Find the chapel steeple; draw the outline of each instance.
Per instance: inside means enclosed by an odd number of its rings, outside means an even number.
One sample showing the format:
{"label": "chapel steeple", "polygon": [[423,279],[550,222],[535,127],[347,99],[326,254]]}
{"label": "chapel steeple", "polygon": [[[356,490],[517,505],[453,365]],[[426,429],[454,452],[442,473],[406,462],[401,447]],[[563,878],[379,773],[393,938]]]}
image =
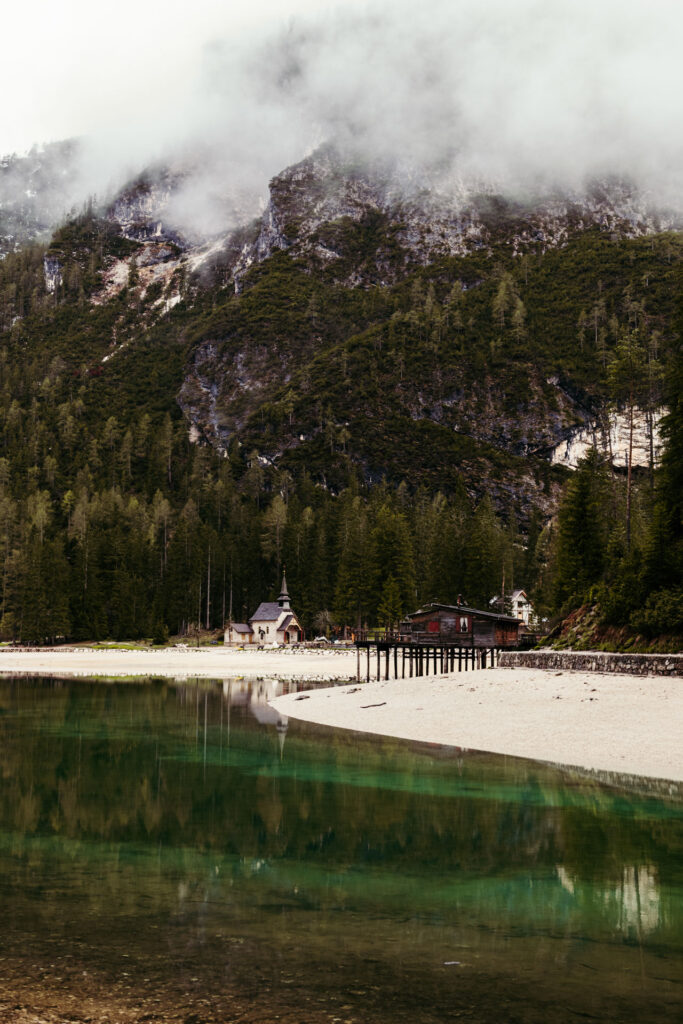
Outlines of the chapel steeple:
{"label": "chapel steeple", "polygon": [[291,611],[290,598],[288,592],[285,572],[283,566],[283,573],[281,591],[280,595],[278,599],[278,604],[280,608],[286,611]]}

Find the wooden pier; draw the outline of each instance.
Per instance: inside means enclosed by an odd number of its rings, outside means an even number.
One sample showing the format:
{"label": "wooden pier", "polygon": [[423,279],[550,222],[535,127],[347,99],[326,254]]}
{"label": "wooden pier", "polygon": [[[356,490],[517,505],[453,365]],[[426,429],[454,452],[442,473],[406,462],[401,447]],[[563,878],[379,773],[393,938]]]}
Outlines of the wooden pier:
{"label": "wooden pier", "polygon": [[495,667],[500,649],[496,646],[476,646],[471,643],[466,645],[450,642],[383,639],[362,639],[355,642],[358,655],[357,678],[361,680],[361,650],[366,651],[366,668],[365,677],[369,682],[372,677],[372,666],[376,663],[376,679],[407,678],[442,674]]}

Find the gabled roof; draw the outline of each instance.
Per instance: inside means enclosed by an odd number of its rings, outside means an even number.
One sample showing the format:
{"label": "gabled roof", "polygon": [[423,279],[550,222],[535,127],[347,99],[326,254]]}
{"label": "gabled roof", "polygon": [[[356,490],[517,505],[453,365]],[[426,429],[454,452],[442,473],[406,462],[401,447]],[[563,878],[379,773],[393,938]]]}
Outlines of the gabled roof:
{"label": "gabled roof", "polygon": [[299,629],[301,628],[297,618],[293,613],[290,613],[281,624],[279,628],[282,630],[286,630],[294,623]]}
{"label": "gabled roof", "polygon": [[417,616],[440,610],[469,615],[482,619],[488,619],[505,622],[512,624],[519,625],[520,620],[515,617],[494,612],[478,609],[461,604],[455,606],[446,604],[436,603],[431,603],[407,615],[406,619],[412,619]]}
{"label": "gabled roof", "polygon": [[249,620],[250,623],[261,621],[277,621],[280,617],[283,611],[277,602],[262,602],[258,607],[253,615]]}
{"label": "gabled roof", "polygon": [[244,623],[231,623],[228,628],[232,629],[234,632],[247,634],[252,632],[252,628],[248,624]]}
{"label": "gabled roof", "polygon": [[528,603],[528,598],[526,593],[523,589],[519,589],[514,591],[510,596],[510,601],[517,601],[524,598]]}

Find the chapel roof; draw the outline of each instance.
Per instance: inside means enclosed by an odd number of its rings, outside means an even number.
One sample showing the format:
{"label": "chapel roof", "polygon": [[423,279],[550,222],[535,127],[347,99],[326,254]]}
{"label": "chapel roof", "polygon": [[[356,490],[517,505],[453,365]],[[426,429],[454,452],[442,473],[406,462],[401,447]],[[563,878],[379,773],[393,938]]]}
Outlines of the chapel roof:
{"label": "chapel roof", "polygon": [[252,623],[256,621],[277,621],[282,614],[283,610],[277,602],[262,602],[255,611],[254,615],[250,617],[249,622]]}

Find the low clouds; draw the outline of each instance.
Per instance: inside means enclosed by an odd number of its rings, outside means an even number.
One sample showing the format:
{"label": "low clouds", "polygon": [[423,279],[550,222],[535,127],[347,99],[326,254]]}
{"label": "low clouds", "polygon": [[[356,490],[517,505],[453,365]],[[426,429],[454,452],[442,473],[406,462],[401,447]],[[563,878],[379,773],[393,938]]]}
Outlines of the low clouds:
{"label": "low clouds", "polygon": [[[513,192],[582,185],[587,177],[611,175],[631,178],[663,202],[680,210],[683,161],[683,62],[679,59],[683,32],[683,9],[668,0],[600,0],[424,0],[420,3],[378,1],[311,13],[308,7],[284,24],[274,19],[272,3],[266,6],[261,24],[231,28],[219,11],[204,13],[201,36],[190,31],[184,52],[175,27],[168,61],[154,83],[140,74],[140,40],[123,61],[104,51],[102,65],[111,86],[96,116],[88,121],[85,175],[90,191],[101,192],[153,160],[171,160],[192,169],[192,183],[178,199],[178,217],[204,230],[218,229],[257,211],[270,177],[329,138],[357,156],[398,165],[407,182],[438,182],[445,189],[464,179],[491,182]],[[141,46],[165,47],[162,10],[156,36]],[[146,84],[132,104],[130,86],[137,74]]]}

